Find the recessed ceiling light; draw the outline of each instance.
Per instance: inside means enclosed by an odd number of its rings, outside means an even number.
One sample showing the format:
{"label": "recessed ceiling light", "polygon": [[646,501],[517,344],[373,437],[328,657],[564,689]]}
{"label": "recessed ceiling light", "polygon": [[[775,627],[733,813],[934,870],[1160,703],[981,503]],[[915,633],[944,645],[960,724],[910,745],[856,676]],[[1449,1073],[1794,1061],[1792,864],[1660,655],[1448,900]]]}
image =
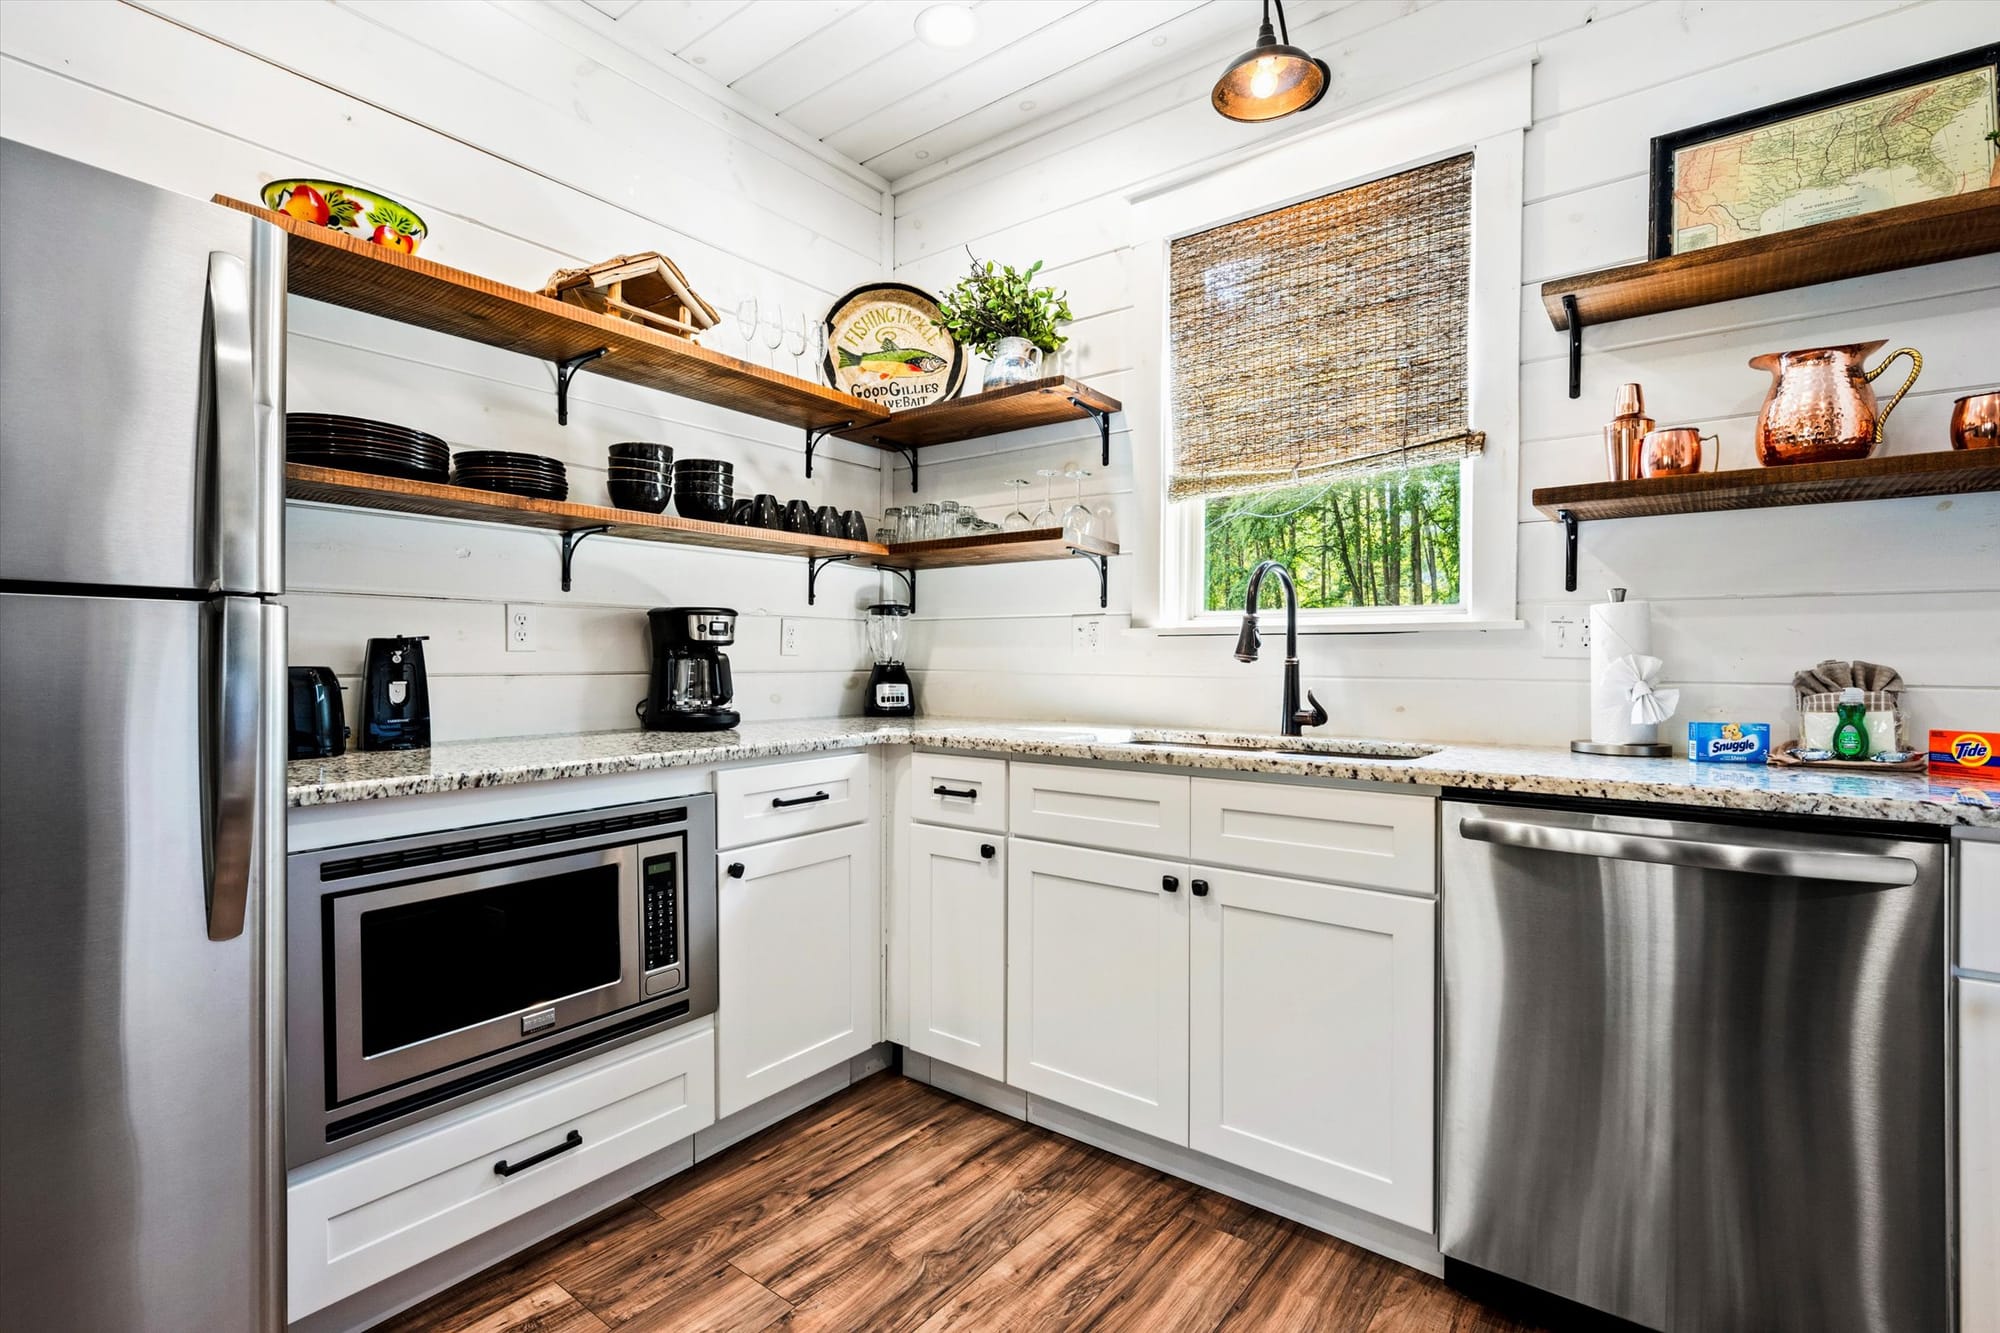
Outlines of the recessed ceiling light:
{"label": "recessed ceiling light", "polygon": [[978,23],[971,9],[963,4],[947,3],[930,6],[917,15],[913,26],[917,37],[926,44],[940,49],[952,49],[967,46],[978,37]]}
{"label": "recessed ceiling light", "polygon": [[1151,44],[1156,47],[1165,45],[1168,39],[1163,35],[1157,35],[1152,38]]}
{"label": "recessed ceiling light", "polygon": [[697,65],[701,65],[706,63],[708,58],[704,55],[697,54],[691,57],[691,62]]}
{"label": "recessed ceiling light", "polygon": [[1023,111],[1032,111],[1036,106],[1036,102],[1032,99],[1024,99],[1019,104],[1019,109]]}
{"label": "recessed ceiling light", "polygon": [[930,154],[929,150],[919,149],[914,151],[914,156],[921,161],[929,158]]}

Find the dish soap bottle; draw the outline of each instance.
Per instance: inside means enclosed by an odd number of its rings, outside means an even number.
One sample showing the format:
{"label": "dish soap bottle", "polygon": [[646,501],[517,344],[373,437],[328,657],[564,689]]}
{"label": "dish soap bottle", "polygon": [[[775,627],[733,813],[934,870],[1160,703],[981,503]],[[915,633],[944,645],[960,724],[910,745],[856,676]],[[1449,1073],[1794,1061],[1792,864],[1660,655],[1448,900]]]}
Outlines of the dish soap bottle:
{"label": "dish soap bottle", "polygon": [[1841,694],[1836,706],[1836,722],[1832,739],[1832,748],[1836,756],[1843,759],[1864,758],[1868,752],[1868,738],[1864,692],[1857,687],[1847,687]]}

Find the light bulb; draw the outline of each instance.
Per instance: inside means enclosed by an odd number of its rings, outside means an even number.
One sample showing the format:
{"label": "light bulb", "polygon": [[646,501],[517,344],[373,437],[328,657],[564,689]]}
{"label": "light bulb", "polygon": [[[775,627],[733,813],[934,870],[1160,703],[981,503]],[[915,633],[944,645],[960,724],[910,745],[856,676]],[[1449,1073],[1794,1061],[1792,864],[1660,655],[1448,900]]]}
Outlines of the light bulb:
{"label": "light bulb", "polygon": [[1273,57],[1262,57],[1256,62],[1256,66],[1250,81],[1250,90],[1253,97],[1261,99],[1271,97],[1277,90],[1278,85],[1277,62]]}
{"label": "light bulb", "polygon": [[914,24],[916,36],[926,44],[941,49],[952,49],[970,45],[978,37],[978,21],[971,9],[962,4],[946,3],[931,6],[917,15]]}

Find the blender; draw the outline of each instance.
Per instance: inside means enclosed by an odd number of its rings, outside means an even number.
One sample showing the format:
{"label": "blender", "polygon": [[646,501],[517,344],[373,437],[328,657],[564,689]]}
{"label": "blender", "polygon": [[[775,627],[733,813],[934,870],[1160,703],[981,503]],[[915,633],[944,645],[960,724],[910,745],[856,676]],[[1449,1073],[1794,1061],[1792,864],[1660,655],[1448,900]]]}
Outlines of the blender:
{"label": "blender", "polygon": [[868,687],[865,715],[880,717],[911,717],[915,713],[913,687],[903,662],[902,647],[910,606],[885,602],[868,608],[868,638],[874,661]]}

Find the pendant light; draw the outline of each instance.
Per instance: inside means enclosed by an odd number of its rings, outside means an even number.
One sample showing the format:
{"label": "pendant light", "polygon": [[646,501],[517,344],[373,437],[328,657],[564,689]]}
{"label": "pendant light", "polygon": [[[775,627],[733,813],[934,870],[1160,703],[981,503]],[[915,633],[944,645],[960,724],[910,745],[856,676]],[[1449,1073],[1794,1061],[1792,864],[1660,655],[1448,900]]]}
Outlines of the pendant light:
{"label": "pendant light", "polygon": [[1224,117],[1245,122],[1267,121],[1308,109],[1319,102],[1331,83],[1328,64],[1289,44],[1282,3],[1278,0],[1278,32],[1274,33],[1271,17],[1272,0],[1265,0],[1263,17],[1255,47],[1232,62],[1213,87],[1212,105]]}

